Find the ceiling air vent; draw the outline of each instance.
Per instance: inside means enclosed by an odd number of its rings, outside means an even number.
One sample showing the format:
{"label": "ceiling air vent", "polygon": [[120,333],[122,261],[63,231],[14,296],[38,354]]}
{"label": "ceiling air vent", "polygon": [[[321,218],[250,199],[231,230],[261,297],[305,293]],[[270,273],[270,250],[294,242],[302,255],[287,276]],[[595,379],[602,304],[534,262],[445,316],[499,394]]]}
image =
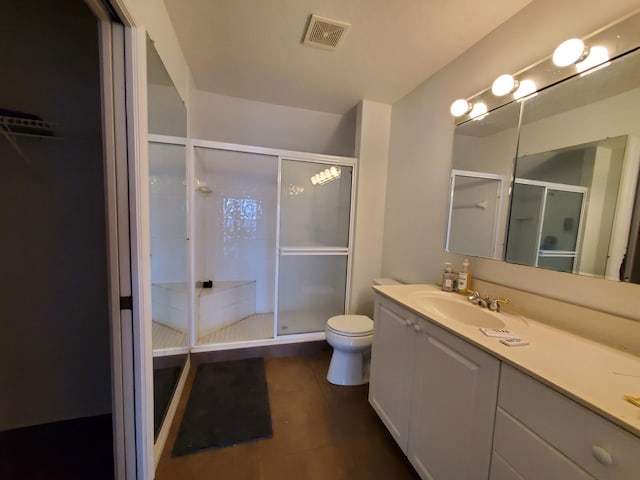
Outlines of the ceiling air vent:
{"label": "ceiling air vent", "polygon": [[309,23],[304,39],[303,43],[310,46],[333,50],[338,48],[342,43],[351,25],[347,23],[319,16],[312,14]]}

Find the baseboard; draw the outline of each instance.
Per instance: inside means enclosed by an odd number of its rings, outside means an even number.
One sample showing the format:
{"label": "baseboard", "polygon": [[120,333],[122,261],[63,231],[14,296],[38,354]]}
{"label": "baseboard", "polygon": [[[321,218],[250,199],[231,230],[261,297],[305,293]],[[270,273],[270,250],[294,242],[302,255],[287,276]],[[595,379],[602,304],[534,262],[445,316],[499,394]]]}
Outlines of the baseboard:
{"label": "baseboard", "polygon": [[329,345],[323,340],[319,341],[261,346],[201,352],[191,354],[191,361],[194,366],[205,363],[209,363],[221,361],[238,360],[247,358],[262,357],[276,357],[302,355],[312,355],[330,349]]}

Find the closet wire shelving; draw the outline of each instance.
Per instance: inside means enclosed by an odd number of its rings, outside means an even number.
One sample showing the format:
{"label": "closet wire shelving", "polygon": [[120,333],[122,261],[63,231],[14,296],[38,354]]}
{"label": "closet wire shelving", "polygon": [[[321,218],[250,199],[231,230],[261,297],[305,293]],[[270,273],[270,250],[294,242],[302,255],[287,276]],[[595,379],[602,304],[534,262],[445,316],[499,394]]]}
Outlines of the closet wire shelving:
{"label": "closet wire shelving", "polygon": [[25,161],[29,162],[29,158],[18,145],[16,137],[20,136],[40,138],[56,138],[54,131],[54,125],[44,120],[37,118],[32,118],[19,116],[5,115],[0,114],[0,133],[9,143],[12,147]]}

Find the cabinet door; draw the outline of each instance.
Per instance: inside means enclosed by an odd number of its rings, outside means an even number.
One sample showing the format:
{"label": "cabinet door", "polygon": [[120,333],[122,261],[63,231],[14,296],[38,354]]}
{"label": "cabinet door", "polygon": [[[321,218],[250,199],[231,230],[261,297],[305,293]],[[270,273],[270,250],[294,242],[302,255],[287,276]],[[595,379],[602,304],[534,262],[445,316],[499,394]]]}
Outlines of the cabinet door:
{"label": "cabinet door", "polygon": [[[498,406],[496,418],[493,447],[495,456],[499,456],[506,462],[525,480],[549,479],[576,480],[588,480],[594,478],[574,463],[561,452],[556,449],[522,423]],[[500,478],[492,469],[491,480],[496,480]]]}
{"label": "cabinet door", "polygon": [[415,334],[413,329],[416,319],[412,313],[385,299],[377,296],[375,305],[374,318],[375,323],[370,380],[369,401],[405,454],[407,450],[411,381],[412,377],[414,340]]}
{"label": "cabinet door", "polygon": [[488,479],[491,453],[493,427],[497,396],[500,363],[497,359],[438,327],[421,319],[418,325],[419,332],[416,336],[413,387],[411,406],[411,420],[408,457],[423,479],[436,480]]}
{"label": "cabinet door", "polygon": [[494,452],[492,456],[491,468],[490,475],[490,480],[524,480],[498,453]]}

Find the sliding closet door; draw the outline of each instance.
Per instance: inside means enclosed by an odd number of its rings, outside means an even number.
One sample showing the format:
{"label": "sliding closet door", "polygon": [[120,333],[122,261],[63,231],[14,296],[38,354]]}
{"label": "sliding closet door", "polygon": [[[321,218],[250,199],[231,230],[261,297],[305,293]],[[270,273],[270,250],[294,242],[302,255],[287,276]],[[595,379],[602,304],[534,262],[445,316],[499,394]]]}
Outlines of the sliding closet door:
{"label": "sliding closet door", "polygon": [[280,177],[280,204],[277,315],[277,335],[287,335],[323,331],[328,318],[345,312],[348,280],[350,248],[350,234],[353,174],[353,166],[282,158]]}

